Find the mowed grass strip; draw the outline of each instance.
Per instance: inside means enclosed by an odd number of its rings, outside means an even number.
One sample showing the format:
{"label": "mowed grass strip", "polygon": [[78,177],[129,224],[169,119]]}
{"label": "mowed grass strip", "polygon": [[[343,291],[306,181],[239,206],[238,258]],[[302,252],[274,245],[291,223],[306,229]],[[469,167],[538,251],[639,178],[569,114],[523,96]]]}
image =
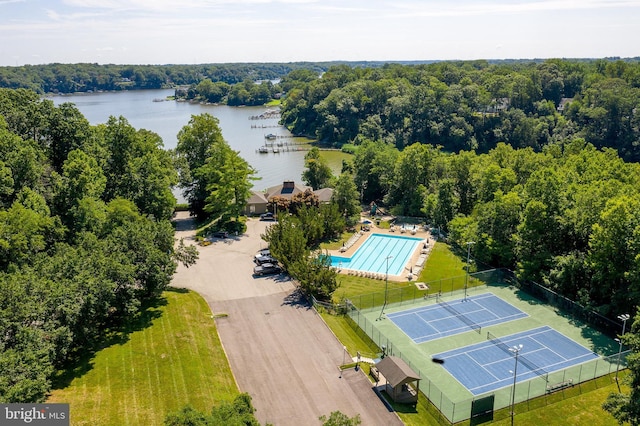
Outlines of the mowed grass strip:
{"label": "mowed grass strip", "polygon": [[206,412],[222,401],[231,401],[239,392],[223,349],[209,307],[203,298],[196,293],[179,290],[169,290],[163,294],[165,303],[146,312],[151,319],[149,324],[126,335],[122,342],[114,344],[96,353],[84,372],[77,373],[68,386],[53,391],[48,402],[65,402],[70,404],[71,425],[161,425],[167,413],[178,410],[187,404]]}

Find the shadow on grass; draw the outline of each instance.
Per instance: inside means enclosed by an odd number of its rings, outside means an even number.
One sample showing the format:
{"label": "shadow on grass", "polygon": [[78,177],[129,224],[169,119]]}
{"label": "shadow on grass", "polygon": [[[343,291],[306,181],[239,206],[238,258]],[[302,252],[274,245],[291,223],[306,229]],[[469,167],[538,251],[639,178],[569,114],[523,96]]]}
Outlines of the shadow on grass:
{"label": "shadow on grass", "polygon": [[409,414],[413,414],[417,413],[417,404],[405,404],[394,402],[387,393],[383,390],[376,392],[380,398],[384,400],[385,405],[393,411],[400,413]]}
{"label": "shadow on grass", "polygon": [[[71,356],[67,363],[56,373],[52,379],[52,389],[61,389],[69,386],[74,379],[81,377],[93,369],[94,364],[94,360],[96,353],[106,348],[116,345],[122,345],[128,342],[132,333],[143,330],[151,326],[154,320],[162,316],[162,312],[160,308],[167,305],[167,300],[163,297],[158,297],[145,303],[137,314],[125,323],[106,328],[104,332],[101,336],[96,336],[94,344],[89,347],[82,350]],[[167,290],[181,293],[189,291],[185,289],[169,288]]]}
{"label": "shadow on grass", "polygon": [[186,294],[190,292],[191,291],[185,288],[173,287],[167,287],[165,291],[170,292],[184,294]]}

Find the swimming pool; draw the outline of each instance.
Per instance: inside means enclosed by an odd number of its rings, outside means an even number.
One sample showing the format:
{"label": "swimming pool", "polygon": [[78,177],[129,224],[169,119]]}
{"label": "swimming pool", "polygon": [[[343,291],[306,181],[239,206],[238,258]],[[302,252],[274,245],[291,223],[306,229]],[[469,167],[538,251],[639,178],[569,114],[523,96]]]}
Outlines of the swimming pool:
{"label": "swimming pool", "polygon": [[394,257],[388,259],[388,271],[389,275],[402,275],[404,268],[417,247],[424,240],[420,238],[407,237],[383,234],[372,234],[367,239],[356,251],[352,257],[331,256],[332,266],[338,268],[342,268],[386,274],[387,268],[387,261],[386,259],[389,255]]}

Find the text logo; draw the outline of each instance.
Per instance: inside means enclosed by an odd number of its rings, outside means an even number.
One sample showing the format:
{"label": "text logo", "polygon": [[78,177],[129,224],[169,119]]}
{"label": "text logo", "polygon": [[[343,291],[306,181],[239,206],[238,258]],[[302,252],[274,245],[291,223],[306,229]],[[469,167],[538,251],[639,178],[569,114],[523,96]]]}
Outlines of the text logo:
{"label": "text logo", "polygon": [[19,425],[58,426],[69,426],[69,404],[26,404],[14,403],[12,404],[0,404],[0,425],[4,426]]}

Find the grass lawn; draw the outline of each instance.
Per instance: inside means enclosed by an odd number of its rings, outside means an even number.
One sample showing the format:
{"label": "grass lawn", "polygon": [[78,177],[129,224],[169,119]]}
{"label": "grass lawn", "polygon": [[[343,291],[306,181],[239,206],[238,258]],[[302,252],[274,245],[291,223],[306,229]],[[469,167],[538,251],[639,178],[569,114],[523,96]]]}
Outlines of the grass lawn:
{"label": "grass lawn", "polygon": [[164,299],[158,306],[147,309],[140,319],[121,334],[114,336],[114,342],[85,360],[75,369],[67,372],[60,380],[61,387],[53,391],[47,402],[65,402],[70,404],[71,425],[161,425],[167,413],[181,408],[188,403],[200,410],[209,412],[213,406],[223,401],[232,401],[239,392],[218,336],[214,321],[207,303],[196,293],[172,288],[164,293]]}
{"label": "grass lawn", "polygon": [[419,281],[427,282],[431,282],[454,277],[460,277],[465,275],[465,265],[466,259],[462,259],[451,251],[448,245],[438,241],[434,246],[420,275]]}
{"label": "grass lawn", "polygon": [[[465,280],[465,261],[453,253],[445,243],[436,243],[417,281],[429,283],[432,287],[431,293],[440,286],[444,292],[463,288]],[[361,307],[370,305],[374,306],[383,304],[384,299],[381,295],[385,289],[385,281],[349,275],[339,274],[338,278],[339,288],[333,293],[333,300],[337,303],[346,297],[353,301],[360,296],[375,293],[380,293],[372,298],[369,304],[362,305],[355,304]],[[388,285],[389,292],[388,297],[389,304],[404,299],[415,297],[421,297],[422,292],[417,291],[415,286],[406,281],[397,282],[389,280]],[[475,285],[472,277],[469,282],[469,286]]]}
{"label": "grass lawn", "polygon": [[[618,392],[617,385],[612,381],[610,376],[606,376],[593,381],[587,382],[566,391],[562,400],[562,392],[553,395],[559,401],[526,411],[526,403],[516,405],[514,424],[541,425],[553,426],[560,425],[618,426],[617,422],[612,415],[602,409],[602,404],[610,393]],[[510,425],[510,411],[506,409],[496,415],[494,425]],[[629,388],[622,387],[623,392],[628,394]],[[627,371],[621,371],[620,377],[626,376]]]}
{"label": "grass lawn", "polygon": [[320,157],[325,160],[335,176],[337,177],[341,174],[343,161],[348,161],[353,160],[354,156],[350,154],[337,150],[320,150]]}

